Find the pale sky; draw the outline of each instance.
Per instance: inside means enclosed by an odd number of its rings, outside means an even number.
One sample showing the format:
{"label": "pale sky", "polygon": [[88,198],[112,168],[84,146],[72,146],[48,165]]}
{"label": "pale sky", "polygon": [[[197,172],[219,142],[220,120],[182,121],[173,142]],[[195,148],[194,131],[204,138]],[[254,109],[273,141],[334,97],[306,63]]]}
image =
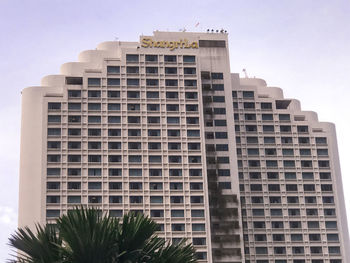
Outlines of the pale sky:
{"label": "pale sky", "polygon": [[59,73],[60,64],[70,61],[76,61],[79,52],[88,49],[94,49],[98,43],[109,40],[138,41],[140,34],[151,35],[154,30],[175,31],[185,28],[189,31],[204,31],[208,28],[213,29],[226,29],[229,33],[229,42],[231,62],[231,72],[242,73],[242,69],[246,68],[249,75],[265,79],[269,86],[277,86],[282,88],[286,97],[295,98],[301,101],[302,109],[318,112],[319,120],[336,123],[345,197],[350,220],[350,164],[348,160],[350,156],[350,117],[350,41],[350,2],[346,0],[230,0],[226,1],[192,0],[161,1],[79,0],[0,0],[0,68],[1,76],[0,117],[3,127],[0,132],[0,263],[6,260],[10,251],[7,245],[7,239],[16,227],[17,220],[20,113],[21,90],[26,87],[40,85],[40,79],[46,75]]}

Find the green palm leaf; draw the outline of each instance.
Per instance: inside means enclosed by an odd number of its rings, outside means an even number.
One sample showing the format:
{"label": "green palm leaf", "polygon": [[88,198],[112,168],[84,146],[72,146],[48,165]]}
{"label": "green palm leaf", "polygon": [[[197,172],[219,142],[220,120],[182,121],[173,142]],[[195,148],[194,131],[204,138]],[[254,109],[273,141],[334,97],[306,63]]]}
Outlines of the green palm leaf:
{"label": "green palm leaf", "polygon": [[18,250],[17,259],[9,262],[32,263],[194,263],[196,260],[194,255],[195,251],[191,244],[186,245],[184,240],[176,245],[169,244],[164,239],[160,238],[155,234],[158,228],[157,224],[149,218],[141,214],[136,215],[131,213],[124,216],[121,221],[109,216],[100,216],[99,210],[91,209],[77,208],[58,218],[56,228],[51,225],[47,225],[43,227],[39,225],[36,226],[36,233],[34,233],[28,228],[18,229],[9,239],[9,245]]}
{"label": "green palm leaf", "polygon": [[66,258],[66,262],[85,263],[101,263],[114,262],[109,259],[113,258],[114,252],[117,249],[116,236],[118,225],[117,221],[111,217],[106,216],[102,217],[100,216],[98,211],[93,209],[79,209],[77,208],[72,211],[70,211],[57,220],[57,224],[61,237],[64,241],[65,248],[64,250],[64,254]]}
{"label": "green palm leaf", "polygon": [[27,227],[23,229],[18,229],[9,239],[9,244],[18,250],[18,262],[45,263],[53,263],[60,262],[61,256],[61,249],[62,241],[60,237],[56,234],[56,228],[51,225],[47,225],[44,227],[39,226],[41,225],[36,225],[36,235]]}

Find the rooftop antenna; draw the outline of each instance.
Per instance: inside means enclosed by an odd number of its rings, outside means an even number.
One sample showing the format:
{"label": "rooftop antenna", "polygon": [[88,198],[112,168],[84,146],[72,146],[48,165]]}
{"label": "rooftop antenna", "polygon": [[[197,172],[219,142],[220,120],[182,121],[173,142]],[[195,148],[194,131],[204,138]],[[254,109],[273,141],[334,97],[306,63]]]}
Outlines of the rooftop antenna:
{"label": "rooftop antenna", "polygon": [[245,75],[245,78],[249,78],[247,72],[245,68],[241,71],[243,71]]}

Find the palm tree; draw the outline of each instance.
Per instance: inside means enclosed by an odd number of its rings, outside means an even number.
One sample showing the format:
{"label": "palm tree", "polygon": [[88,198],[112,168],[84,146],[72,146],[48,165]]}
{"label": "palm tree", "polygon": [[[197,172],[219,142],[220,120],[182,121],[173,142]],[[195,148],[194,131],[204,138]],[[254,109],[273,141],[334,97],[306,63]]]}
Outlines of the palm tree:
{"label": "palm tree", "polygon": [[56,225],[36,226],[36,233],[33,233],[28,227],[18,229],[9,239],[9,245],[18,250],[18,254],[14,260],[8,262],[35,263],[152,263],[196,263],[195,250],[191,244],[186,244],[185,240],[175,245],[167,242],[155,234],[158,228],[157,224],[149,218],[141,214],[136,215],[131,213],[127,214],[121,220],[106,215],[101,217],[99,211],[92,209],[76,208],[59,218]]}

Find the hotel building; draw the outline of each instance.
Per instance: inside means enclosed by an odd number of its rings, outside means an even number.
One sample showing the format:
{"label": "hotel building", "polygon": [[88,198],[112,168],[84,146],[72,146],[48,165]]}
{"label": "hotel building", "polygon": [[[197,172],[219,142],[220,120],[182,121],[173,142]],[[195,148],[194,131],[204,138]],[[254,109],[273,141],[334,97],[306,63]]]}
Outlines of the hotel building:
{"label": "hotel building", "polygon": [[264,80],[253,78],[239,78],[238,74],[230,74],[227,33],[178,33],[156,31],[153,36],[140,36],[140,42],[104,42],[94,50],[83,51],[79,56],[79,61],[62,64],[61,74],[43,77],[41,87],[29,87],[22,91],[22,116],[19,215],[19,226],[33,226],[35,222],[51,223],[59,216],[78,205],[93,207],[118,218],[128,211],[141,212],[149,216],[159,224],[159,235],[172,242],[187,238],[195,246],[199,262],[212,262],[337,263],[349,261],[349,239],[334,124],[319,122],[315,113],[302,111],[297,100],[284,98],[281,89],[267,86]]}

